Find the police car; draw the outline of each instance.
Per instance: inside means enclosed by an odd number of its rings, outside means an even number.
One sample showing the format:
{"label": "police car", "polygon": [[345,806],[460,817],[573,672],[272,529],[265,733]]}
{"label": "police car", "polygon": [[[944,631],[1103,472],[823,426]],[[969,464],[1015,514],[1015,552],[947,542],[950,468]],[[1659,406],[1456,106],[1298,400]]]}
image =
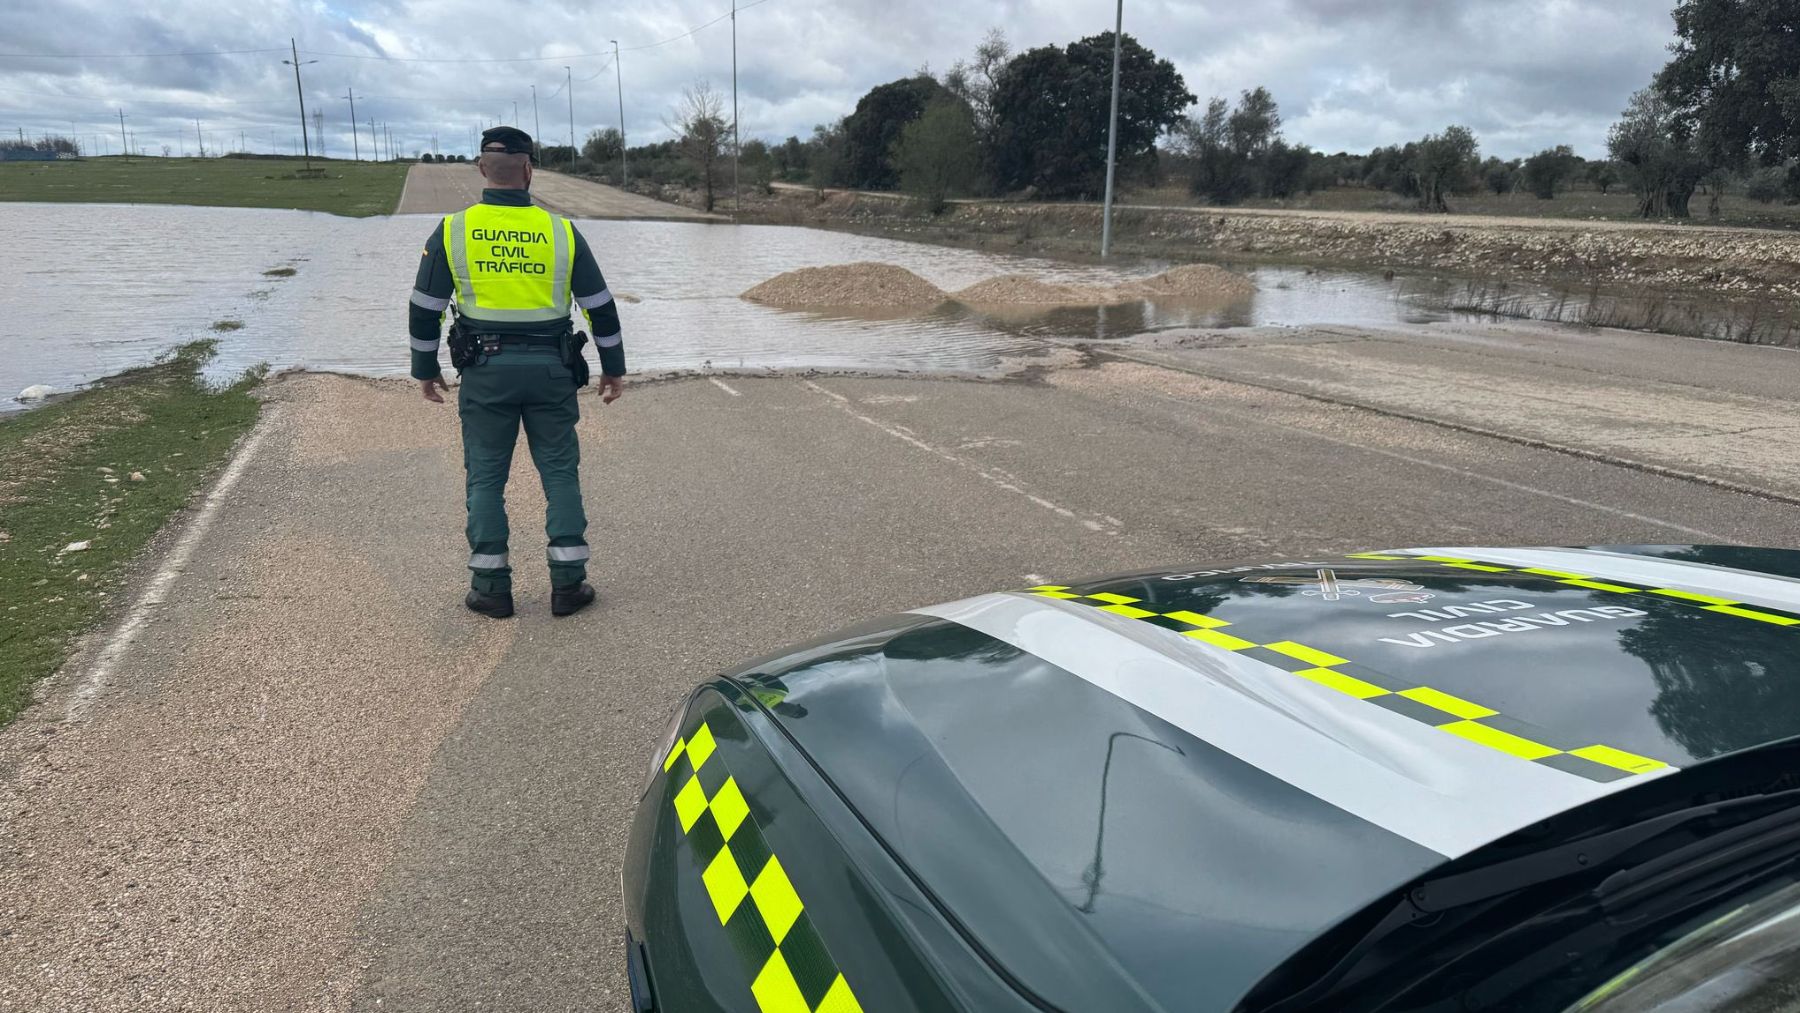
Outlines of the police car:
{"label": "police car", "polygon": [[688,699],[654,762],[632,832],[624,878],[632,1000],[636,1011],[802,1013],[905,1011],[1762,1011],[1800,1008],[1800,551],[1630,546],[1587,549],[1431,548],[1037,585],[874,620],[711,680]]}

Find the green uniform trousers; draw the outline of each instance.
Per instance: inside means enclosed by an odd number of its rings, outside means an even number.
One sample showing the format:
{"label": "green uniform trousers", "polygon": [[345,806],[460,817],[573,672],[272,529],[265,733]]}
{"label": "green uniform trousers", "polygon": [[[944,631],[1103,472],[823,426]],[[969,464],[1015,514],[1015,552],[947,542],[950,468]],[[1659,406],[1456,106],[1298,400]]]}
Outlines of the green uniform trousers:
{"label": "green uniform trousers", "polygon": [[589,549],[585,540],[586,520],[579,480],[579,448],[575,426],[579,416],[575,379],[554,348],[511,346],[462,372],[458,398],[464,449],[467,497],[467,532],[473,588],[484,593],[510,593],[512,573],[508,555],[509,527],[505,509],[505,489],[521,424],[547,500],[546,525],[548,563],[553,586],[575,585],[585,579]]}

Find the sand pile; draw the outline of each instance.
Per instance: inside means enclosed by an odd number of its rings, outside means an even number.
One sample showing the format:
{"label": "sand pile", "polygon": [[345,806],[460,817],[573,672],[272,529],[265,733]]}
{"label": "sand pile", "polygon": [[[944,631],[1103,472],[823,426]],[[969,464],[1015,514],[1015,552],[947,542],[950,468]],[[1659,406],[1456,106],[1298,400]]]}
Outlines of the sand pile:
{"label": "sand pile", "polygon": [[1226,301],[1248,297],[1256,291],[1253,283],[1245,276],[1209,264],[1194,264],[1177,267],[1131,285],[1141,297],[1152,299]]}
{"label": "sand pile", "polygon": [[1043,305],[1055,306],[1092,305],[1121,301],[1111,287],[1051,283],[1031,276],[1014,274],[990,278],[955,293],[955,298],[965,304],[977,306],[1001,305],[1010,306]]}
{"label": "sand pile", "polygon": [[[1249,296],[1255,289],[1247,277],[1211,265],[1197,264],[1178,267],[1149,278],[1108,285],[1089,285],[1053,282],[1022,274],[1008,274],[988,279],[954,293],[954,298],[967,305],[981,308],[1099,306],[1147,300],[1224,303]],[[897,265],[866,262],[838,266],[805,268],[784,273],[745,292],[742,298],[783,308],[858,307],[900,309],[929,309],[953,297],[917,275]]]}
{"label": "sand pile", "polygon": [[1212,265],[1197,264],[1178,267],[1149,278],[1110,285],[1084,285],[1051,283],[1026,275],[1006,275],[986,280],[955,293],[957,300],[972,306],[1098,306],[1143,300],[1227,302],[1251,295],[1255,288],[1248,278]]}
{"label": "sand pile", "polygon": [[852,306],[929,308],[946,300],[946,294],[934,285],[906,269],[893,265],[869,262],[799,269],[781,274],[746,291],[742,297],[748,300],[786,308],[845,307]]}

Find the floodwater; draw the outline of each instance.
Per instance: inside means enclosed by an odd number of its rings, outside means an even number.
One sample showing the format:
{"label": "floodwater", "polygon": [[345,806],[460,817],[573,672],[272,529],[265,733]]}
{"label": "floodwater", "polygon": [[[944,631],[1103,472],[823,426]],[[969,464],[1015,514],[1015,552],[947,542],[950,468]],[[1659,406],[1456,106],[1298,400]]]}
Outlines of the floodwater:
{"label": "floodwater", "polygon": [[[146,363],[175,345],[201,338],[218,339],[214,375],[227,378],[257,364],[384,376],[407,373],[406,307],[420,248],[437,216],[350,219],[318,213],[262,209],[0,203],[0,231],[8,237],[9,265],[0,282],[0,409],[18,409],[13,394],[35,383],[63,390]],[[1102,268],[791,227],[645,222],[581,221],[620,305],[630,366],[639,373],[706,367],[721,369],[793,368],[983,372],[1006,360],[1042,354],[1057,340],[1111,338],[1171,328],[1319,324],[1379,325],[1433,318],[1423,291],[1372,276],[1275,268],[1251,269],[1259,293],[1239,304],[1212,310],[1150,304],[984,314],[953,303],[914,317],[848,316],[777,310],[738,299],[743,290],[793,268],[861,261],[898,263],[950,292],[999,274],[1026,273],[1054,282],[1105,284],[1156,273],[1168,265],[1151,263]],[[236,330],[213,330],[225,321],[242,322]],[[291,277],[264,273],[291,268]]]}

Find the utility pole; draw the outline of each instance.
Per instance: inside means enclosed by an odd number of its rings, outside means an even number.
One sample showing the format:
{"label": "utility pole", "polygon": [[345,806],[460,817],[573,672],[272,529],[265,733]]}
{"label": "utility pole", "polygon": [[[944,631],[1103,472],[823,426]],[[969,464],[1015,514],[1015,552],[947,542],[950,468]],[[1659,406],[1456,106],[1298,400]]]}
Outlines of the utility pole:
{"label": "utility pole", "polygon": [[130,149],[128,136],[126,132],[125,122],[125,118],[121,107],[118,111],[120,124],[122,141],[122,152],[128,162],[130,158]]}
{"label": "utility pole", "polygon": [[1119,89],[1122,34],[1122,0],[1117,0],[1112,79],[1111,107],[1108,136],[1108,149],[1103,216],[1103,228],[1101,254],[1103,259],[1109,255],[1112,225],[1112,213],[1116,164],[1116,142],[1119,108]]}
{"label": "utility pole", "polygon": [[566,87],[568,92],[569,128],[571,159],[570,166],[572,169],[575,158],[575,143],[572,88],[572,69],[565,65],[566,77]]}
{"label": "utility pole", "polygon": [[731,20],[732,28],[732,77],[733,99],[733,179],[734,221],[741,210],[741,192],[739,180],[739,157],[741,146],[739,127],[738,79],[737,56],[737,30],[736,21],[737,7],[736,0],[732,0]]}
{"label": "utility pole", "polygon": [[628,167],[626,156],[626,143],[625,122],[623,114],[622,91],[622,71],[619,64],[619,49],[617,40],[608,40],[613,44],[617,92],[618,90],[620,132],[621,136],[621,165],[622,185],[627,186],[629,182]]}
{"label": "utility pole", "polygon": [[310,144],[306,137],[307,129],[303,90],[301,80],[300,67],[307,64],[317,63],[317,60],[302,62],[298,61],[297,46],[294,39],[290,37],[290,46],[293,57],[292,61],[283,61],[284,64],[291,64],[294,68],[296,80],[296,87],[300,111],[301,138],[306,160],[306,167],[310,172]]}
{"label": "utility pole", "polygon": [[358,131],[355,113],[353,88],[348,88],[346,97],[349,101],[351,122],[353,133],[353,156],[354,160],[360,160],[359,142],[357,137]]}
{"label": "utility pole", "polygon": [[379,150],[375,128],[375,122],[372,118],[368,123],[370,128],[372,149],[372,159],[378,161],[380,160]]}
{"label": "utility pole", "polygon": [[246,135],[244,130],[240,129],[240,150],[248,154],[247,140]]}
{"label": "utility pole", "polygon": [[518,107],[516,100],[512,102],[514,115],[513,119],[513,123],[515,126],[519,122]]}
{"label": "utility pole", "polygon": [[322,110],[315,109],[313,116],[315,127],[314,135],[320,144],[320,153],[322,158],[327,158],[326,148],[323,131],[323,114]]}
{"label": "utility pole", "polygon": [[201,132],[201,125],[199,119],[196,118],[195,122],[196,126],[196,130],[197,142],[199,150],[199,157],[204,158],[206,157],[205,139]]}
{"label": "utility pole", "polygon": [[532,103],[534,114],[534,155],[541,159],[541,150],[542,146],[541,135],[541,121],[539,113],[536,89],[534,83],[531,87]]}

